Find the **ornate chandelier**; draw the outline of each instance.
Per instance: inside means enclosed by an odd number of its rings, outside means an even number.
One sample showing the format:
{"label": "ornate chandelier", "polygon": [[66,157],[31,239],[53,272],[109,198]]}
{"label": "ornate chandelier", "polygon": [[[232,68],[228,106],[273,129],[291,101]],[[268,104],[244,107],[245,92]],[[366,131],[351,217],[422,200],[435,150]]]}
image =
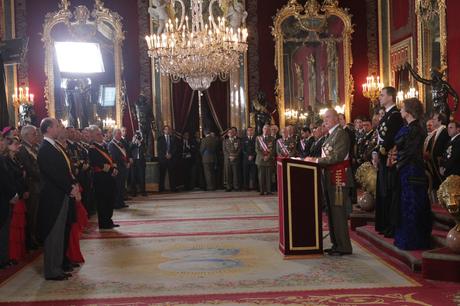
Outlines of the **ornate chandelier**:
{"label": "ornate chandelier", "polygon": [[[233,11],[233,18],[228,26],[225,17],[217,17],[217,23],[212,13],[212,4],[217,0],[212,0],[209,5],[209,20],[207,24],[203,20],[203,0],[191,0],[191,25],[189,21],[189,17],[182,14],[181,19],[169,19],[163,26],[160,19],[160,32],[145,37],[148,47],[148,55],[154,59],[155,69],[164,75],[171,77],[173,81],[183,80],[188,83],[193,90],[204,91],[218,77],[225,80],[229,73],[240,66],[240,56],[247,51],[247,41],[248,33],[246,27],[239,27],[244,19],[241,15],[246,13],[243,8],[237,11],[239,3],[235,1],[227,1]],[[181,0],[174,0],[181,3],[182,8],[186,7]]]}

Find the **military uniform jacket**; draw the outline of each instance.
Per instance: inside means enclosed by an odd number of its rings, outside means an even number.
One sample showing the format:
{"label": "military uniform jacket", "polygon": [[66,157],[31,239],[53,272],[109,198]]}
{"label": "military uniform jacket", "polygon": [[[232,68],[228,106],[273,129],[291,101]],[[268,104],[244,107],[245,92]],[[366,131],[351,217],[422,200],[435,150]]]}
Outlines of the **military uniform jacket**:
{"label": "military uniform jacket", "polygon": [[[334,185],[336,181],[335,178],[331,177],[336,167],[341,167],[342,164],[344,173],[343,177],[344,179],[342,187],[354,187],[353,178],[350,164],[349,163],[350,140],[346,131],[339,125],[325,140],[322,146],[322,155],[318,160],[318,164],[326,168],[325,173],[326,182]],[[346,165],[348,160],[348,166]]]}
{"label": "military uniform jacket", "polygon": [[[113,161],[109,153],[104,146],[102,146],[96,143],[94,143],[90,146],[88,154],[89,156],[90,166],[92,167],[93,173],[98,173],[110,175],[113,171],[117,165]],[[108,172],[104,172],[103,169],[105,164],[109,164],[110,168]]]}
{"label": "military uniform jacket", "polygon": [[378,136],[378,143],[377,150],[381,156],[386,156],[391,149],[393,148],[394,144],[395,137],[397,133],[403,125],[403,120],[399,111],[395,105],[383,116],[377,128]]}
{"label": "military uniform jacket", "polygon": [[25,181],[29,191],[31,192],[38,193],[39,191],[41,178],[40,177],[40,172],[37,159],[39,153],[27,143],[23,142],[16,155],[16,158],[22,166],[26,173]]}
{"label": "military uniform jacket", "polygon": [[372,129],[372,130],[367,133],[361,138],[359,143],[357,145],[357,160],[359,164],[364,163],[362,162],[370,161],[372,157],[372,151],[375,147],[377,143],[377,135],[376,131]]}
{"label": "military uniform jacket", "polygon": [[277,156],[284,157],[292,157],[296,156],[296,141],[293,137],[289,137],[287,138],[281,138],[277,140],[276,141],[276,152]]}
{"label": "military uniform jacket", "polygon": [[202,139],[200,147],[200,151],[202,156],[202,162],[205,163],[213,163],[217,162],[218,138],[216,137],[209,135]]}
{"label": "military uniform jacket", "polygon": [[441,179],[441,176],[439,172],[440,160],[445,154],[450,141],[450,138],[448,134],[446,126],[440,126],[437,130],[433,132],[427,137],[425,141],[424,150],[428,152],[429,156],[429,160],[428,160],[430,172],[437,177],[438,183]]}
{"label": "military uniform jacket", "polygon": [[[257,137],[256,142],[256,164],[260,166],[271,166],[274,164],[275,150],[275,138],[271,136],[264,136],[262,135]],[[268,160],[265,161],[263,157],[268,156]]]}
{"label": "military uniform jacket", "polygon": [[233,137],[233,139],[228,138],[223,141],[223,151],[225,159],[230,161],[231,157],[233,162],[238,162],[241,152],[241,144],[239,139],[235,137]]}
{"label": "military uniform jacket", "polygon": [[108,150],[113,161],[117,166],[117,168],[126,168],[129,160],[128,154],[122,142],[118,142],[118,141],[114,139],[109,143],[108,148]]}
{"label": "military uniform jacket", "polygon": [[446,169],[444,174],[446,178],[447,177],[451,175],[460,175],[460,134],[457,134],[449,143],[443,160],[442,162],[442,166]]}

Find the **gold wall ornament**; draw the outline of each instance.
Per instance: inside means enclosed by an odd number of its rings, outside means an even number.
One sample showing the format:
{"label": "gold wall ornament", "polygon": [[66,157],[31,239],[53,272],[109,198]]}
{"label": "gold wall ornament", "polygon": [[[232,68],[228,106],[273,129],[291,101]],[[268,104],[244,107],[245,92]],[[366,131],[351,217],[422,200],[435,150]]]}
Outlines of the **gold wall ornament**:
{"label": "gold wall ornament", "polygon": [[[430,78],[430,72],[431,68],[441,69],[439,71],[444,71],[448,68],[447,57],[447,24],[446,13],[447,5],[446,0],[415,0],[415,11],[417,18],[417,67],[419,75],[424,78]],[[427,111],[431,110],[429,105],[427,108],[427,100],[429,100],[430,93],[428,93],[423,85],[420,82],[418,90],[420,93],[421,101],[423,102]],[[438,39],[439,43],[439,63],[433,63],[433,50],[431,42]],[[447,79],[447,73],[445,73],[443,78]],[[438,67],[433,67],[434,65]]]}
{"label": "gold wall ornament", "polygon": [[448,247],[456,253],[460,253],[460,176],[456,175],[450,175],[440,186],[437,192],[437,196],[441,205],[449,212],[455,221],[456,225],[450,230],[446,238],[446,243]]}
{"label": "gold wall ornament", "polygon": [[115,93],[115,119],[117,126],[121,126],[123,110],[125,106],[122,97],[122,73],[123,69],[122,54],[122,47],[124,36],[122,21],[122,17],[117,13],[105,8],[102,0],[95,0],[94,8],[91,12],[86,6],[77,6],[73,14],[70,9],[71,2],[67,0],[61,0],[58,6],[59,10],[47,13],[43,25],[42,41],[45,47],[45,72],[46,78],[44,91],[45,95],[45,101],[49,116],[56,117],[55,94],[54,62],[55,52],[54,43],[55,41],[52,35],[52,31],[57,25],[62,24],[66,25],[73,34],[72,28],[79,25],[83,25],[94,26],[96,30],[107,26],[111,27],[113,48],[114,53]]}
{"label": "gold wall ornament", "polygon": [[[343,84],[343,93],[344,101],[339,101],[345,105],[345,114],[348,120],[350,119],[353,93],[353,79],[350,72],[352,64],[351,39],[353,28],[350,15],[347,9],[338,7],[338,1],[332,0],[325,0],[321,6],[317,0],[308,0],[303,6],[295,0],[289,0],[289,2],[279,10],[274,18],[274,24],[271,31],[275,41],[275,67],[277,70],[277,80],[275,89],[278,111],[280,115],[280,119],[279,123],[281,127],[285,127],[285,117],[286,103],[290,103],[290,101],[286,101],[285,94],[289,89],[285,87],[285,77],[288,67],[287,68],[284,61],[285,41],[304,43],[313,43],[317,40],[324,44],[323,38],[320,38],[320,34],[324,27],[328,25],[328,18],[335,15],[343,24],[343,30],[340,37],[333,37],[337,42],[341,41],[342,48],[338,51],[343,54],[343,63],[339,63],[343,68],[344,73],[339,77]],[[290,18],[293,18],[299,22],[295,27],[303,31],[308,33],[306,38],[292,38],[286,39],[288,34],[283,27],[283,23]],[[308,105],[315,105],[314,100]],[[319,76],[321,71],[317,71]],[[290,32],[294,29],[288,29]]]}

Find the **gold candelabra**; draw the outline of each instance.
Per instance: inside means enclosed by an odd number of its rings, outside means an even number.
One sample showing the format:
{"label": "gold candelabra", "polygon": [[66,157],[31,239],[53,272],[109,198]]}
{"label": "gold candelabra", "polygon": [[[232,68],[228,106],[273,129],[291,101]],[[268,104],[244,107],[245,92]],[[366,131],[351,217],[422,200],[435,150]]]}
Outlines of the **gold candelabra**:
{"label": "gold candelabra", "polygon": [[33,106],[34,95],[29,91],[29,87],[15,87],[14,93],[12,95],[13,103],[18,107],[24,104],[32,104]]}
{"label": "gold candelabra", "polygon": [[362,90],[364,97],[370,99],[370,113],[372,114],[377,106],[378,99],[380,95],[381,90],[383,89],[384,85],[381,81],[380,83],[380,77],[368,76],[366,79],[366,83],[363,83],[362,86],[363,90]]}

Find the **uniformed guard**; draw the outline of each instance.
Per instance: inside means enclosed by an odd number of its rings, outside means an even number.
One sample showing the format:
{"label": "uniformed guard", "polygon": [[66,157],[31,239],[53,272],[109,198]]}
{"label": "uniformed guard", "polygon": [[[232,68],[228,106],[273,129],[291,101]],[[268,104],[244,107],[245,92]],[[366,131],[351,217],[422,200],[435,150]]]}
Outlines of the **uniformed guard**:
{"label": "uniformed guard", "polygon": [[255,163],[256,159],[256,137],[254,136],[255,132],[253,127],[248,127],[246,131],[246,137],[243,138],[242,142],[243,178],[243,187],[248,190],[256,189],[257,181],[256,177],[257,173],[257,167]]}
{"label": "uniformed guard", "polygon": [[448,126],[448,133],[451,138],[449,143],[444,157],[441,163],[441,167],[440,172],[446,177],[453,175],[460,175],[460,122],[450,122]]}
{"label": "uniformed guard", "polygon": [[282,158],[295,157],[296,155],[296,142],[294,136],[289,136],[290,129],[287,128],[287,127],[282,129],[282,137],[277,140],[276,141],[276,152],[277,156],[284,157]]}
{"label": "uniformed guard", "polygon": [[270,132],[270,126],[266,124],[263,128],[263,134],[257,137],[256,146],[256,164],[258,167],[258,174],[260,195],[268,194],[267,195],[272,194],[270,190],[271,186],[271,181],[272,171],[274,166],[275,148],[274,149],[275,138],[269,134]]}
{"label": "uniformed guard", "polygon": [[241,145],[240,140],[236,137],[235,133],[235,129],[231,128],[228,132],[228,138],[224,139],[223,143],[224,163],[226,168],[224,173],[226,177],[225,181],[226,183],[226,191],[231,191],[232,189],[239,192],[240,186],[240,163]]}
{"label": "uniformed guard", "polygon": [[111,229],[120,225],[114,224],[112,220],[115,198],[115,180],[114,178],[117,174],[117,170],[116,165],[113,161],[109,153],[106,149],[103,143],[103,135],[101,130],[96,126],[90,126],[89,129],[91,137],[92,143],[89,149],[89,159],[93,174],[93,180],[97,205],[99,229]]}

